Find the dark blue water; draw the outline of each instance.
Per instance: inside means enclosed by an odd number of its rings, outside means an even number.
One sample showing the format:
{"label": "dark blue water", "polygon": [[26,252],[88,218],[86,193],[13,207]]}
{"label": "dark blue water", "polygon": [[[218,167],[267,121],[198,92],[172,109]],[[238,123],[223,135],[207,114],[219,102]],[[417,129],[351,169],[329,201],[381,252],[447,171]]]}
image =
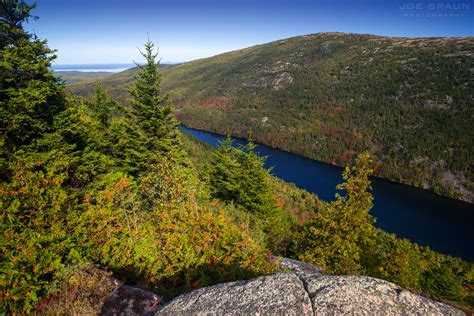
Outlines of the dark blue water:
{"label": "dark blue water", "polygon": [[[374,200],[374,207],[371,214],[377,218],[376,225],[385,230],[437,251],[459,257],[472,262],[474,261],[474,204],[459,201],[442,197],[429,191],[374,177],[372,181]],[[316,194],[325,201],[333,201],[336,191],[335,186],[342,182],[342,168],[302,157],[298,155],[272,148],[259,144],[256,149],[261,155],[268,156],[266,167],[273,167],[272,174],[287,182],[291,182],[304,189]],[[224,136],[202,131],[187,128],[183,126],[181,129],[199,139],[216,147],[219,141],[225,138]],[[235,144],[246,144],[245,139],[235,139]]]}

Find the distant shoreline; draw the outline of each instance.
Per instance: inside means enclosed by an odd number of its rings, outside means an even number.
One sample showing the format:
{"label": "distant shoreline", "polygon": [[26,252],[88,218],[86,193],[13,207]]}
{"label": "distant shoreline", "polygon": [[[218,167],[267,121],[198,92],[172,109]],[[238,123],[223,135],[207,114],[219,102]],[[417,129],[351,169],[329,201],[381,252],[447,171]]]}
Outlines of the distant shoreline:
{"label": "distant shoreline", "polygon": [[[120,72],[136,67],[135,63],[114,63],[110,64],[52,64],[52,70],[57,73],[66,72],[95,73],[93,72],[101,73],[105,72],[110,73],[116,73]],[[177,62],[162,62],[161,65],[175,65],[180,64]]]}
{"label": "distant shoreline", "polygon": [[119,63],[121,64],[114,63],[109,64],[56,64],[52,66],[53,72],[88,72],[86,73],[95,72],[104,72],[115,73],[119,72],[135,67],[135,64],[131,63]]}
{"label": "distant shoreline", "polygon": [[88,73],[101,73],[106,72],[111,73],[115,73],[123,71],[134,67],[130,67],[131,68],[83,68],[85,69],[79,68],[74,68],[58,69],[52,68],[55,73],[71,72]]}

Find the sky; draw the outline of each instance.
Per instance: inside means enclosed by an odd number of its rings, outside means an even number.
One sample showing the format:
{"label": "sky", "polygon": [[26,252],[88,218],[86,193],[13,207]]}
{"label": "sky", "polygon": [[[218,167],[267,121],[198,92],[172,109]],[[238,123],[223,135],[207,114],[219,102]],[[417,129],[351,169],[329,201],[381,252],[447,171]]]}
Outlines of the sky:
{"label": "sky", "polygon": [[448,1],[354,0],[148,0],[37,0],[37,7],[32,13],[40,18],[31,22],[25,27],[47,41],[50,47],[58,50],[56,64],[121,63],[142,62],[138,49],[149,37],[160,48],[160,56],[163,62],[183,62],[289,37],[320,32],[344,32],[409,37],[457,36],[473,36],[474,0]]}

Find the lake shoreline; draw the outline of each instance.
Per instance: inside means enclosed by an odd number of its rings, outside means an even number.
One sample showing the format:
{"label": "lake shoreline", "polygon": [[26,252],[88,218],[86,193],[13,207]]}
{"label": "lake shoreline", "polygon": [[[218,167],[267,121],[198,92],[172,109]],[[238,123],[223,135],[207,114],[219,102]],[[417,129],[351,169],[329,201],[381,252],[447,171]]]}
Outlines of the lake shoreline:
{"label": "lake shoreline", "polygon": [[[461,258],[470,262],[474,262],[474,249],[469,248],[468,244],[474,244],[474,238],[471,233],[474,222],[473,206],[471,203],[442,196],[432,191],[394,181],[381,177],[371,176],[374,205],[370,213],[377,219],[375,226],[401,238],[406,238],[421,246],[428,247],[445,254]],[[324,201],[334,200],[337,185],[343,181],[341,176],[343,168],[339,166],[319,161],[257,142],[257,152],[268,157],[266,168],[274,166],[272,174],[283,181],[293,183],[298,187],[314,194]],[[219,141],[227,136],[221,134],[187,127],[184,123],[180,125],[181,131],[215,147]],[[246,138],[231,136],[237,144],[245,144]]]}
{"label": "lake shoreline", "polygon": [[[472,202],[443,195],[436,192],[432,189],[414,185],[406,182],[401,181],[397,179],[388,178],[375,175],[373,175],[369,178],[375,178],[381,180],[392,182],[392,183],[407,186],[425,191],[437,196],[455,201],[463,202],[472,205],[474,210],[474,203]],[[256,144],[265,146],[274,149],[287,153],[299,156],[299,157],[330,166],[340,168],[342,173],[345,167],[335,164],[311,158],[298,153],[296,153],[268,144],[260,142],[254,141]],[[193,127],[186,126],[186,124],[180,123],[180,126],[190,129],[213,134],[226,137],[227,135],[216,132]],[[228,135],[234,139],[238,139],[244,141],[248,141],[248,139],[240,136]]]}

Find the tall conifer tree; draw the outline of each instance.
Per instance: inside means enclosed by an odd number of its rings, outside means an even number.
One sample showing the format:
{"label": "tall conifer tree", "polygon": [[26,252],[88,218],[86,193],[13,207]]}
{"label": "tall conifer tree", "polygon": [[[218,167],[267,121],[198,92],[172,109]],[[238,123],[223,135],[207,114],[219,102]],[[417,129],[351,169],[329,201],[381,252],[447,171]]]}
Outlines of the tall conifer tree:
{"label": "tall conifer tree", "polygon": [[149,138],[147,142],[147,150],[155,154],[163,154],[169,157],[178,159],[184,155],[184,151],[181,146],[180,133],[178,128],[179,124],[172,113],[171,102],[169,94],[163,94],[161,90],[161,76],[158,70],[159,62],[157,59],[158,53],[154,51],[154,44],[149,40],[144,46],[144,52],[140,51],[146,62],[144,65],[137,64],[139,70],[135,77],[135,86],[129,90],[133,98],[132,104],[136,112],[140,125]]}
{"label": "tall conifer tree", "polygon": [[24,30],[22,23],[27,22],[31,18],[30,11],[36,6],[27,4],[24,0],[0,0],[0,7],[0,93],[0,177],[4,177],[8,172],[6,168],[10,156],[19,146],[28,145],[35,139],[52,129],[54,116],[63,110],[65,106],[62,88],[50,70],[51,63],[55,58],[54,51],[48,48],[45,41],[40,39]]}
{"label": "tall conifer tree", "polygon": [[112,116],[112,112],[116,101],[108,97],[100,81],[97,80],[95,94],[94,98],[90,104],[90,108],[91,108],[98,119],[105,127],[109,126]]}

